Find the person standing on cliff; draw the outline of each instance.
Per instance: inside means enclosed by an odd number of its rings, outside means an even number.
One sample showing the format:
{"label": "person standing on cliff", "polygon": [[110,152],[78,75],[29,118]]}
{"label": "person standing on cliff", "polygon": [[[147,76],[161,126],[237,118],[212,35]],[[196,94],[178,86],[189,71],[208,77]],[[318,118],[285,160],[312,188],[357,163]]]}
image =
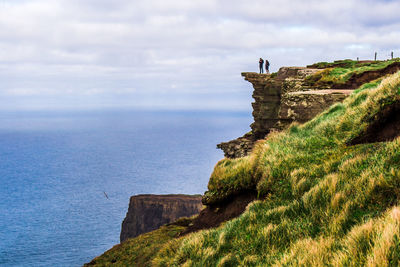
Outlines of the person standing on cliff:
{"label": "person standing on cliff", "polygon": [[259,60],[259,64],[260,74],[264,73],[263,72],[263,67],[264,61],[261,57]]}
{"label": "person standing on cliff", "polygon": [[269,68],[270,64],[268,60],[266,58],[265,63],[266,74],[269,74]]}

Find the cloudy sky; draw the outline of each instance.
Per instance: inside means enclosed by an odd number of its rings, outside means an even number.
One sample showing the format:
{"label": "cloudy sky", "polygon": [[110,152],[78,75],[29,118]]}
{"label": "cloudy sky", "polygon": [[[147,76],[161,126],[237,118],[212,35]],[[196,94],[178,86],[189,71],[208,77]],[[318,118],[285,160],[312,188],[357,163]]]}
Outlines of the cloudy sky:
{"label": "cloudy sky", "polygon": [[302,66],[319,61],[328,61],[347,58],[371,59],[377,50],[379,59],[388,59],[391,51],[400,57],[400,1],[344,0],[270,0],[241,1],[236,0],[71,0],[0,0],[0,110],[27,109],[88,109],[111,108],[250,110],[252,87],[239,76],[242,71],[258,71],[258,57],[269,58],[273,72],[283,66]]}

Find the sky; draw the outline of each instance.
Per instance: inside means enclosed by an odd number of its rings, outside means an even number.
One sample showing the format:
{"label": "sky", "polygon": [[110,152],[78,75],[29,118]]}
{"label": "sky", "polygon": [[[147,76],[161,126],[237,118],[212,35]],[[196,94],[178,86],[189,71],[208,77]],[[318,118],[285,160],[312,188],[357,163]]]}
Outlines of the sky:
{"label": "sky", "polygon": [[0,110],[57,110],[116,109],[179,110],[224,110],[247,111],[251,110],[252,85],[243,80],[240,73],[247,71],[258,71],[258,59],[262,57],[269,60],[271,70],[276,71],[283,66],[303,66],[317,62],[350,58],[371,59],[378,53],[378,59],[388,59],[392,50],[395,56],[400,56],[400,1],[346,0],[274,0],[256,0],[250,1],[228,0],[50,0],[0,0]]}

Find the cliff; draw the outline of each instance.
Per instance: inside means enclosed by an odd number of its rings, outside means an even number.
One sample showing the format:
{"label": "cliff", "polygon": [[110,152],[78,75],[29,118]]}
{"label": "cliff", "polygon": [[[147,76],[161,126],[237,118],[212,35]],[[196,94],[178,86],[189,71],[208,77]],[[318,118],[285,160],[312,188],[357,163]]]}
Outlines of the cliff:
{"label": "cliff", "polygon": [[311,119],[335,103],[341,102],[354,90],[362,85],[385,76],[395,73],[400,70],[400,62],[396,59],[387,61],[361,61],[341,60],[330,63],[323,62],[303,67],[283,67],[276,73],[270,75],[247,72],[242,73],[243,78],[250,82],[254,89],[252,96],[255,100],[252,104],[254,121],[250,126],[252,131],[232,141],[219,143],[217,147],[223,150],[226,158],[236,158],[248,155],[252,149],[256,141],[265,138],[270,132],[283,130],[293,122],[303,123]]}
{"label": "cliff", "polygon": [[[400,266],[400,115],[400,84],[399,59],[389,61],[363,62],[346,60],[329,63],[318,63],[306,68],[283,68],[278,74],[266,75],[243,73],[254,85],[255,97],[252,131],[242,137],[251,148],[246,151],[239,146],[239,157],[221,159],[215,167],[202,200],[207,207],[198,216],[184,222],[179,221],[122,243],[92,261],[92,265],[105,266],[110,264],[148,266]],[[318,103],[332,103],[340,100],[312,118],[313,114],[322,110]],[[190,232],[210,227],[209,221],[215,222],[208,231]],[[221,224],[221,216],[231,221]],[[347,88],[352,91],[339,91]]]}
{"label": "cliff", "polygon": [[343,101],[353,90],[349,89],[318,89],[310,87],[306,78],[321,71],[321,69],[302,67],[283,67],[274,75],[259,74],[254,72],[245,72],[241,75],[251,83],[254,89],[252,95],[255,101],[252,104],[254,122],[250,125],[251,132],[237,139],[216,145],[223,150],[225,157],[232,158],[247,156],[254,146],[255,141],[262,139],[272,131],[278,131],[284,129],[294,121],[303,123],[311,119],[321,112],[335,103]]}
{"label": "cliff", "polygon": [[122,225],[120,237],[120,241],[122,242],[129,238],[132,238],[144,233],[157,229],[161,226],[168,223],[173,222],[182,217],[189,217],[199,213],[203,206],[201,202],[201,196],[177,195],[138,195],[130,197],[130,201],[128,211]]}
{"label": "cliff", "polygon": [[[217,228],[192,234],[165,245],[151,261],[156,266],[400,266],[400,140],[399,133],[400,117],[398,113],[400,105],[400,71],[385,78],[364,83],[341,103],[335,104],[304,124],[296,123],[282,131],[271,133],[264,139],[259,141],[248,156],[234,159],[226,158],[218,162],[212,174],[203,201],[210,205],[221,203],[234,196],[250,190],[256,190],[258,199],[249,204],[243,214]],[[339,77],[345,71],[333,69],[329,70],[338,76],[336,80],[347,79],[352,76]],[[366,66],[354,68],[354,72],[364,71]]]}

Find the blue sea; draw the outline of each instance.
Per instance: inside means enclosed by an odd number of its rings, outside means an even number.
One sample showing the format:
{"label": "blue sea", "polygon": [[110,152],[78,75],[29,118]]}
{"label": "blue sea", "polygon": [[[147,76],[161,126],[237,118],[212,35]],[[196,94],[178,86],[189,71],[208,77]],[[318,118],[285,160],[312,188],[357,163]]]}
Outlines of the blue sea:
{"label": "blue sea", "polygon": [[217,143],[235,138],[250,130],[249,125],[252,121],[250,112],[176,112],[110,111],[56,112],[0,112],[0,266],[80,266],[118,243],[122,220],[127,212],[130,196],[137,194],[168,194],[172,193],[201,194],[206,190],[208,179],[216,162],[223,157],[222,151],[216,149]]}

